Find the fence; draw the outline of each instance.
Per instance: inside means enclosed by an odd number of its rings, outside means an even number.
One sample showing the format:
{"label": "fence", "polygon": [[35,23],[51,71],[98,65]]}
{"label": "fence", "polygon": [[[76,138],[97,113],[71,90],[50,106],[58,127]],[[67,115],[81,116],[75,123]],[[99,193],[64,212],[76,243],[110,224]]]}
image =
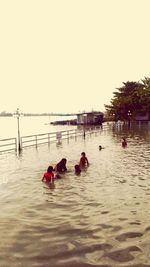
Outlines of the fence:
{"label": "fence", "polygon": [[67,131],[53,132],[49,133],[39,134],[27,136],[22,136],[21,139],[21,146],[22,148],[30,146],[36,146],[36,147],[40,144],[48,143],[49,144],[53,142],[60,141],[62,139],[68,139],[73,136],[77,137],[76,136],[77,133],[76,130],[69,130]]}
{"label": "fence", "polygon": [[[64,131],[54,132],[49,133],[37,134],[26,136],[22,136],[20,139],[21,149],[31,146],[35,146],[37,147],[38,145],[48,143],[49,145],[54,142],[59,142],[64,139],[66,139],[69,141],[70,138],[75,138],[75,140],[78,136],[82,136],[85,138],[86,135],[89,134],[97,133],[100,129],[101,131],[101,127],[80,127],[82,128]],[[11,150],[16,150],[18,153],[18,140],[15,138],[11,138],[7,139],[1,139],[0,142],[0,152],[3,152]]]}
{"label": "fence", "polygon": [[4,152],[13,150],[17,150],[17,139],[15,138],[9,138],[7,139],[1,139],[0,142],[0,152]]}

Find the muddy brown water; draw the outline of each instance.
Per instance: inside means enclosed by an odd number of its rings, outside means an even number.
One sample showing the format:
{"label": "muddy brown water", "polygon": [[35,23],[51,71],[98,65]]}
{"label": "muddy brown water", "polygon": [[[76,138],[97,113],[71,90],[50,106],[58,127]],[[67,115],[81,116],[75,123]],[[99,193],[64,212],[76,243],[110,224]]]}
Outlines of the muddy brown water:
{"label": "muddy brown water", "polygon": [[[39,147],[26,148],[19,157],[12,153],[0,155],[1,172],[0,177],[0,201],[1,205],[0,220],[0,267],[7,267],[78,267],[101,266],[150,266],[150,128],[145,126],[128,129],[112,127],[99,133],[86,136],[85,140],[81,137],[69,139],[69,144],[66,139],[60,144],[43,145]],[[67,157],[68,171],[62,179],[55,181],[55,189],[47,189],[41,181],[42,176],[49,164],[54,165],[63,157]],[[74,172],[74,166],[79,160],[81,151],[85,151],[90,163],[89,167],[77,177]],[[128,145],[125,149],[121,147],[122,136],[126,136]],[[104,147],[100,152],[98,148],[100,144]]]}

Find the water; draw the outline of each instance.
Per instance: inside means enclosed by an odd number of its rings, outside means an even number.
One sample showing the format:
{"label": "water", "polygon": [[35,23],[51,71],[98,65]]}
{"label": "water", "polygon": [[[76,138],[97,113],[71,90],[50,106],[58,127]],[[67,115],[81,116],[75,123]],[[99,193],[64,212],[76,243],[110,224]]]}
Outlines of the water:
{"label": "water", "polygon": [[[50,122],[68,119],[73,119],[76,117],[74,116],[68,116],[70,117],[64,116],[34,116],[28,117],[22,116],[24,117],[20,117],[20,135],[23,136],[31,135],[36,134],[53,132],[61,130],[68,130],[73,128],[73,126],[58,126],[60,125],[53,126]],[[12,138],[17,137],[17,129],[18,131],[17,123],[17,119],[14,117],[0,117],[0,124],[1,128],[0,135],[0,139],[8,138]]]}
{"label": "water", "polygon": [[[24,267],[28,266],[37,267],[58,267],[121,266],[150,266],[149,242],[150,238],[150,168],[150,129],[147,125],[129,129],[125,128],[109,128],[98,133],[86,136],[85,140],[81,137],[67,141],[63,140],[62,144],[42,145],[37,150],[33,147],[24,149],[22,154],[19,158],[13,153],[9,153],[0,155],[1,172],[0,177],[0,201],[1,205],[0,224],[1,239],[0,246],[0,267]],[[55,189],[47,189],[41,181],[42,176],[49,164],[55,165],[62,157],[66,157],[68,170],[63,179],[55,181]],[[81,151],[85,151],[90,163],[90,167],[79,176],[74,175],[74,166],[79,160]],[[125,149],[121,147],[122,136],[126,136],[128,145]],[[105,148],[100,151],[97,149],[100,144]]]}

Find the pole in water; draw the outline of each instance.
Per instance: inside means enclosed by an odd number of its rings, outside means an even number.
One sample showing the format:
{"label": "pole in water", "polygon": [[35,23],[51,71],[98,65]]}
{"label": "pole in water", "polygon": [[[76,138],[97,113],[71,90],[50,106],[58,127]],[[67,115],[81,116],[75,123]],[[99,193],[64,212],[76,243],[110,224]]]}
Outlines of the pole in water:
{"label": "pole in water", "polygon": [[84,131],[83,136],[85,140],[85,125],[84,127]]}
{"label": "pole in water", "polygon": [[18,134],[18,152],[20,153],[22,149],[21,147],[20,136],[20,129],[19,120],[21,113],[20,115],[19,109],[18,107],[15,114],[17,118]]}
{"label": "pole in water", "polygon": [[84,114],[83,115],[83,125],[84,123],[83,128],[83,136],[85,140],[85,135],[86,137],[85,132],[86,116],[88,115]]}

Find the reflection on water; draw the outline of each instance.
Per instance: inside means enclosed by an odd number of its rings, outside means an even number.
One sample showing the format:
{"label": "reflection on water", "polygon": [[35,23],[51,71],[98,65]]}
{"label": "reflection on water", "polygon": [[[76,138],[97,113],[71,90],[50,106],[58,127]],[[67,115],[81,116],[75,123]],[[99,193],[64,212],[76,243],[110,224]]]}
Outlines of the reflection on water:
{"label": "reflection on water", "polygon": [[[0,249],[1,253],[0,266],[18,266],[54,267],[61,266],[65,267],[104,266],[150,266],[149,240],[150,236],[150,178],[149,174],[150,164],[150,128],[146,126],[128,129],[124,127],[112,127],[99,133],[86,136],[86,141],[79,136],[77,140],[63,141],[59,147],[55,144],[41,146],[37,149],[33,148],[26,148],[18,159],[13,153],[0,155],[1,172],[0,177],[0,195],[1,207],[0,224],[1,236]],[[55,165],[62,157],[66,157],[68,170],[63,179],[55,181],[55,189],[47,189],[41,181],[42,176],[49,164]],[[91,165],[77,177],[74,173],[74,166],[79,160],[81,151],[85,151]],[[121,145],[123,135],[127,138],[128,146],[124,149]],[[104,147],[100,152],[98,148],[100,144]]]}

